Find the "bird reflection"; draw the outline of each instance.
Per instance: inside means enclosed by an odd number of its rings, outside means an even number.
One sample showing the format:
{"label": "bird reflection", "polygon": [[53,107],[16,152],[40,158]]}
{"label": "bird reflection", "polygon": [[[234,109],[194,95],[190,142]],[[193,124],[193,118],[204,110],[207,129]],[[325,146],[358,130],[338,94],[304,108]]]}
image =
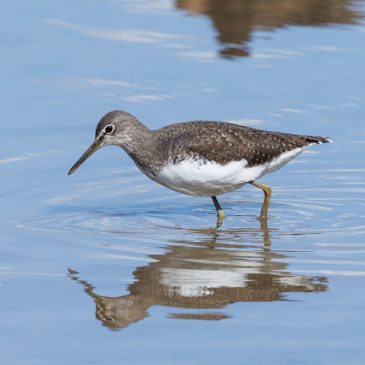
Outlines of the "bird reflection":
{"label": "bird reflection", "polygon": [[[84,286],[84,290],[96,303],[96,318],[111,329],[122,329],[147,317],[150,306],[158,305],[190,310],[186,312],[170,313],[169,318],[205,320],[220,320],[230,318],[227,314],[217,311],[230,304],[238,302],[269,301],[286,300],[286,292],[322,292],[327,290],[327,278],[297,275],[290,273],[287,269],[286,256],[271,250],[270,234],[265,222],[261,222],[261,228],[257,230],[221,231],[215,230],[190,230],[191,241],[174,242],[167,247],[164,254],[150,256],[152,262],[145,266],[138,267],[133,273],[134,282],[128,286],[128,295],[112,297],[98,295],[94,287],[86,281],[81,279],[79,273],[69,269],[69,277]],[[259,235],[262,243],[258,246],[228,243],[225,237],[232,235],[242,241]]]}
{"label": "bird reflection", "polygon": [[220,43],[227,45],[219,53],[225,57],[236,57],[249,55],[249,51],[247,45],[251,38],[251,34],[257,30],[264,29],[269,30],[284,27],[290,25],[311,25],[313,26],[331,24],[351,24],[361,17],[354,9],[354,5],[359,2],[355,0],[275,0],[232,0],[228,1],[216,0],[177,0],[175,4],[176,8],[186,10],[193,15],[205,15],[211,18],[212,22],[218,33],[217,37]]}

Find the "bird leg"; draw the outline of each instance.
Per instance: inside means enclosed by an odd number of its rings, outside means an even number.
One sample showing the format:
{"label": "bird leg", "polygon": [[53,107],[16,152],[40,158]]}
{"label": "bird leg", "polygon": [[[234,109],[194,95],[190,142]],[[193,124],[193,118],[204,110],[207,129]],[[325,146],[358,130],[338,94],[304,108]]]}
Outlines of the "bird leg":
{"label": "bird leg", "polygon": [[212,198],[214,204],[217,211],[217,227],[221,226],[221,225],[223,222],[224,217],[224,213],[216,197],[214,196],[210,197]]}
{"label": "bird leg", "polygon": [[266,220],[267,218],[269,204],[271,195],[271,191],[272,191],[271,187],[265,184],[254,181],[253,181],[249,183],[263,190],[265,195],[264,201],[262,206],[260,218]]}

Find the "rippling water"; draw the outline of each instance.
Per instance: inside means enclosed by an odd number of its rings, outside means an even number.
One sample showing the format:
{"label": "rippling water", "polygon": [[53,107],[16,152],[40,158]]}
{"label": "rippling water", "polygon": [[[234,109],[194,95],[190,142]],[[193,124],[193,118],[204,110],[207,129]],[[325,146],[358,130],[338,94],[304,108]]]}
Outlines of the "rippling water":
{"label": "rippling water", "polygon": [[[364,335],[365,215],[364,39],[364,2],[360,1],[207,1],[97,1],[72,3],[21,0],[1,5],[2,97],[2,148],[0,152],[0,247],[1,309],[0,362],[6,364],[122,364],[217,364],[222,362],[260,364],[362,364]],[[222,226],[216,229],[216,213],[210,199],[188,197],[168,191],[145,178],[119,148],[106,148],[96,154],[70,178],[66,172],[92,140],[96,123],[106,111],[118,108],[128,110],[154,129],[173,122],[196,119],[225,120],[271,130],[331,136],[335,143],[311,148],[282,170],[261,179],[274,187],[268,222],[258,220],[263,194],[249,185],[219,199],[227,216]]]}

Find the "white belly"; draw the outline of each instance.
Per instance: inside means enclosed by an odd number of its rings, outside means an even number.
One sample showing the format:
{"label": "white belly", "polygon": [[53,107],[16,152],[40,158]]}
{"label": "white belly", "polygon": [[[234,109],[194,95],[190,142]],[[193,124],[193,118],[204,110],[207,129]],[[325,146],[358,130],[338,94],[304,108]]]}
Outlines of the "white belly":
{"label": "white belly", "polygon": [[221,165],[217,163],[208,161],[203,161],[185,160],[177,164],[170,163],[164,167],[158,176],[153,177],[153,180],[173,190],[186,194],[194,196],[215,196],[236,190],[244,184],[255,180],[267,173],[277,170],[303,151],[303,148],[298,148],[284,153],[270,162],[259,166],[251,167],[247,167],[247,160],[233,161],[225,165]]}

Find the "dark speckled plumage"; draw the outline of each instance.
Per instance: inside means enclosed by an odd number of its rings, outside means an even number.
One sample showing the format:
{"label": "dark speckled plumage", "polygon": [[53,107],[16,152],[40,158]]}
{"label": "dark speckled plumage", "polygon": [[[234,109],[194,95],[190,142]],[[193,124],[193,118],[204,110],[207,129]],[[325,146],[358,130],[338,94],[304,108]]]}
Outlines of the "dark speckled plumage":
{"label": "dark speckled plumage", "polygon": [[224,122],[202,121],[189,122],[170,125],[155,131],[160,148],[160,152],[165,154],[164,158],[167,159],[169,155],[173,162],[179,162],[188,157],[203,159],[209,161],[213,161],[223,165],[232,161],[247,160],[249,167],[263,164],[270,161],[285,152],[314,143],[325,143],[329,140],[324,137],[305,136],[265,131]]}
{"label": "dark speckled plumage", "polygon": [[115,124],[115,132],[126,136],[125,141],[122,146],[144,172],[153,176],[168,162],[178,163],[186,159],[192,159],[206,161],[213,161],[223,165],[233,161],[247,160],[248,167],[256,166],[269,162],[283,153],[294,149],[312,144],[325,143],[329,141],[327,137],[320,137],[290,134],[266,131],[225,122],[203,121],[196,121],[173,124],[153,131],[146,128],[140,121],[130,114],[122,111],[112,111],[104,116],[98,124],[96,131],[96,136],[100,135],[105,127],[110,124]]}

